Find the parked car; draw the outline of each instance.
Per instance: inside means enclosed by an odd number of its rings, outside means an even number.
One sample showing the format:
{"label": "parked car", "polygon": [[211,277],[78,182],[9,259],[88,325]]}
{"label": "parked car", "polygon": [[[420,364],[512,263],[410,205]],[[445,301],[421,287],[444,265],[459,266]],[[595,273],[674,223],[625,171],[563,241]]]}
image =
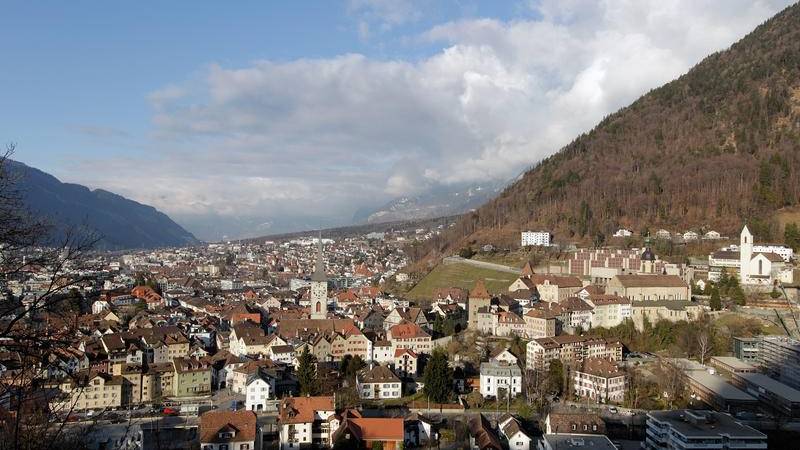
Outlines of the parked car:
{"label": "parked car", "polygon": [[170,416],[174,416],[179,414],[179,412],[177,409],[170,407],[165,407],[162,411],[163,414],[166,415]]}
{"label": "parked car", "polygon": [[617,408],[612,406],[613,407],[609,407],[608,410],[611,414],[617,414],[619,412]]}

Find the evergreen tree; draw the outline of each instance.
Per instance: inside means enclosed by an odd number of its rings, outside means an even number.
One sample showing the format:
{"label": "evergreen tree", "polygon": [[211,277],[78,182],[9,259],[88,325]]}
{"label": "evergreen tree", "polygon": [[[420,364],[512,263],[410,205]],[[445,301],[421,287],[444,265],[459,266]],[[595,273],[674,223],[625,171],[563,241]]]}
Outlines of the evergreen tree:
{"label": "evergreen tree", "polygon": [[300,395],[316,395],[318,392],[319,385],[317,377],[316,364],[316,358],[308,351],[308,347],[305,347],[299,358],[297,372],[298,379],[300,386]]}
{"label": "evergreen tree", "polygon": [[712,311],[718,311],[722,309],[722,305],[719,291],[717,288],[713,288],[711,294],[709,305]]}
{"label": "evergreen tree", "polygon": [[795,223],[790,223],[786,225],[784,232],[784,240],[785,244],[791,247],[796,251],[800,251],[800,227]]}
{"label": "evergreen tree", "polygon": [[731,297],[737,305],[742,306],[746,305],[746,296],[742,288],[738,285],[733,289]]}
{"label": "evergreen tree", "polygon": [[547,374],[547,380],[549,392],[560,395],[564,389],[564,370],[563,361],[555,359],[550,362]]}
{"label": "evergreen tree", "polygon": [[435,349],[424,370],[423,378],[424,384],[424,392],[433,402],[445,402],[449,400],[453,392],[453,373],[448,364],[447,354],[441,349]]}

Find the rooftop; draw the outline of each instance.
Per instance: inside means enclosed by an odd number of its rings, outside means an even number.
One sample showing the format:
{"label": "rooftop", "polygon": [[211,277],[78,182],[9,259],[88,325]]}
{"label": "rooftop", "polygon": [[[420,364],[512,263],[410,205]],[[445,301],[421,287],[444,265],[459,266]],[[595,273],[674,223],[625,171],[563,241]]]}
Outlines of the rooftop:
{"label": "rooftop", "polygon": [[792,402],[800,402],[800,391],[760,373],[738,373],[736,376],[750,383]]}
{"label": "rooftop", "polygon": [[722,436],[741,438],[766,439],[766,435],[746,425],[741,424],[728,414],[709,411],[670,410],[668,411],[651,411],[648,415],[648,420],[653,419],[662,423],[667,423],[676,431],[687,438],[697,438],[706,437],[714,439],[718,439]]}
{"label": "rooftop", "polygon": [[559,450],[568,449],[610,450],[616,450],[616,448],[607,436],[601,435],[567,434],[545,434],[542,438],[546,441],[550,448]]}

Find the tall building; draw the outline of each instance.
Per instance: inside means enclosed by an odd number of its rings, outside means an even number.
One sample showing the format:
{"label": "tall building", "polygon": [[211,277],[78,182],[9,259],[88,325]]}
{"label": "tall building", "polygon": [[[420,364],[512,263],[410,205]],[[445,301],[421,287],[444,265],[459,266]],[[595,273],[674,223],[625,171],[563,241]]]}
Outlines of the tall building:
{"label": "tall building", "polygon": [[311,278],[310,294],[311,314],[311,319],[323,319],[327,318],[328,286],[328,282],[325,270],[325,266],[322,257],[322,240],[320,236],[318,240],[318,252],[315,271]]}

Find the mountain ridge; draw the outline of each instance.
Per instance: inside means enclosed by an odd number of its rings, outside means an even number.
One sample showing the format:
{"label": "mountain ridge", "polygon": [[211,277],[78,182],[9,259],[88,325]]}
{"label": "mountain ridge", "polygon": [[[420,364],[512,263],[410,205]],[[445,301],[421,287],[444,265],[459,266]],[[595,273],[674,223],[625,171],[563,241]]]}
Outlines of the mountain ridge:
{"label": "mountain ridge", "polygon": [[796,4],[780,12],[726,50],[708,56],[682,76],[643,95],[633,103],[604,118],[597,126],[533,167],[498,196],[459,221],[447,234],[428,243],[428,257],[450,253],[464,245],[486,242],[518,245],[520,230],[538,227],[552,231],[558,239],[602,243],[620,226],[643,232],[660,227],[678,230],[712,228],[724,233],[736,233],[745,221],[761,239],[776,239],[780,233],[777,210],[798,205],[800,194],[800,61],[800,5]]}
{"label": "mountain ridge", "polygon": [[54,237],[62,235],[65,229],[72,227],[86,227],[90,231],[99,235],[98,249],[112,250],[182,246],[198,244],[200,241],[162,212],[151,206],[128,199],[118,194],[102,189],[91,189],[79,184],[62,182],[52,175],[17,161],[6,160],[7,168],[12,175],[17,177],[16,187],[20,194],[25,205],[31,209],[34,214],[41,216],[52,225]]}

